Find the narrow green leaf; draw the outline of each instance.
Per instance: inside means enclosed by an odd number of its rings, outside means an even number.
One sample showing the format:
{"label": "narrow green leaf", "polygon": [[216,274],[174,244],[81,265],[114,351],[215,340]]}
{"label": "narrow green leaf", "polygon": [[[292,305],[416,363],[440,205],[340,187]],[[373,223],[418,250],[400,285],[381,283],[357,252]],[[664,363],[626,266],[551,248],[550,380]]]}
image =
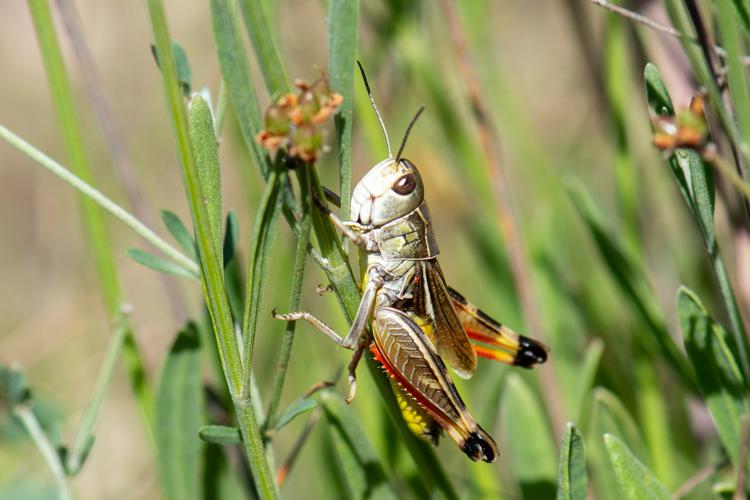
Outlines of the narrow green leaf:
{"label": "narrow green leaf", "polygon": [[604,434],[604,440],[617,481],[626,498],[633,500],[658,499],[670,500],[671,496],[668,490],[656,478],[636,457],[621,440],[610,434]]}
{"label": "narrow green leaf", "polygon": [[365,431],[342,399],[332,391],[323,391],[321,395],[321,404],[332,427],[345,446],[346,450],[342,452],[339,447],[339,455],[350,479],[357,478],[359,481],[349,481],[354,486],[359,486],[360,491],[354,491],[355,498],[398,498],[386,474],[385,469],[379,458],[375,449],[365,436]]}
{"label": "narrow green leaf", "polygon": [[234,210],[230,210],[227,216],[226,221],[223,250],[223,259],[225,268],[231,261],[235,255],[240,236],[239,218]]}
{"label": "narrow green leaf", "polygon": [[600,387],[594,390],[593,399],[594,405],[593,409],[592,428],[599,437],[605,433],[613,434],[623,440],[640,456],[646,456],[647,450],[637,424],[622,402],[612,393]]}
{"label": "narrow green leaf", "polygon": [[640,456],[646,457],[647,451],[634,420],[617,397],[603,388],[597,388],[593,390],[591,412],[587,422],[586,435],[588,445],[587,450],[594,489],[596,497],[605,500],[619,500],[620,495],[611,486],[616,482],[602,437],[606,433],[614,434],[624,441]]}
{"label": "narrow green leaf", "polygon": [[750,9],[747,0],[732,0],[732,4],[733,12],[739,25],[742,29],[747,37],[750,37]]}
{"label": "narrow green leaf", "polygon": [[358,0],[332,0],[328,17],[328,46],[329,61],[328,70],[331,88],[343,96],[343,102],[335,117],[335,122],[338,145],[338,153],[341,202],[341,213],[348,215],[351,191],[351,164],[352,126],[354,98],[353,78],[357,48],[358,32],[358,14],[359,4]]}
{"label": "narrow green leaf", "polygon": [[501,421],[508,453],[512,458],[510,465],[514,476],[519,483],[524,497],[531,498],[549,498],[554,497],[556,472],[555,456],[557,455],[555,444],[545,416],[536,396],[524,381],[516,373],[511,373],[507,379],[501,402]]}
{"label": "narrow green leaf", "polygon": [[[265,284],[269,266],[272,248],[276,238],[278,226],[277,222],[283,201],[280,191],[279,174],[275,170],[270,176],[258,208],[253,233],[252,246],[247,271],[244,312],[242,329],[244,340],[244,372],[245,380],[249,380],[252,368],[254,344],[257,323],[262,305],[263,296],[262,291]],[[250,385],[246,384],[244,394],[248,398]]]}
{"label": "narrow green leaf", "polygon": [[645,65],[644,73],[645,91],[650,114],[652,117],[657,116],[674,116],[675,112],[671,98],[658,70],[655,65],[649,62]]}
{"label": "narrow green leaf", "polygon": [[0,399],[10,407],[24,405],[31,401],[31,390],[25,375],[21,370],[14,366],[10,366],[0,363]]}
{"label": "narrow green leaf", "polygon": [[176,213],[165,209],[161,211],[161,218],[167,229],[183,250],[195,261],[197,261],[197,256],[194,237]]}
{"label": "narrow green leaf", "polygon": [[650,288],[644,272],[638,262],[625,249],[604,222],[584,188],[577,182],[568,185],[568,192],[575,207],[581,216],[593,238],[594,242],[610,273],[631,307],[639,314],[650,331],[636,329],[636,338],[648,352],[654,353],[661,352],[670,363],[670,365],[689,390],[694,390],[693,374],[685,357],[671,338],[662,313],[657,308],[658,302]]}
{"label": "narrow green leaf", "polygon": [[239,428],[220,425],[205,425],[199,429],[198,434],[201,440],[206,441],[204,442],[220,445],[225,445],[238,444],[242,442],[242,436]]}
{"label": "narrow green leaf", "polygon": [[207,102],[201,96],[197,95],[192,99],[189,111],[189,132],[198,171],[199,183],[202,195],[202,200],[207,209],[211,231],[217,254],[221,252],[222,218],[221,185],[221,176],[218,153],[218,142],[215,135],[211,111]]}
{"label": "narrow green leaf", "polygon": [[195,274],[176,263],[172,261],[138,248],[131,248],[126,251],[130,257],[137,262],[156,271],[174,275],[195,279],[199,278]]}
{"label": "narrow green leaf", "polygon": [[256,54],[256,58],[269,93],[272,96],[286,92],[288,88],[288,81],[284,71],[284,67],[277,51],[273,34],[269,31],[262,0],[240,0],[239,2],[244,21]]}
{"label": "narrow green leaf", "polygon": [[120,358],[125,341],[128,335],[132,334],[129,323],[125,315],[121,314],[115,323],[115,328],[113,332],[98,376],[90,400],[85,409],[68,457],[63,462],[69,475],[74,475],[80,470],[89,455],[95,439],[94,430],[113,376],[117,362]]}
{"label": "narrow green leaf", "polygon": [[[172,41],[172,52],[176,67],[178,80],[182,93],[184,97],[189,97],[192,89],[192,75],[187,54],[182,46],[175,41]],[[161,69],[161,66],[155,45],[151,45],[152,54],[158,67]]]}
{"label": "narrow green leaf", "polygon": [[572,423],[568,423],[563,437],[560,454],[560,460],[558,470],[557,489],[557,500],[586,500],[588,492],[588,478],[586,468],[586,464],[585,449],[583,439],[576,427]]}
{"label": "narrow green leaf", "polygon": [[576,401],[570,406],[576,410],[574,416],[577,420],[583,412],[587,397],[594,384],[604,349],[604,343],[601,339],[595,338],[590,343],[584,355],[578,377],[579,383],[576,394]]}
{"label": "narrow green leaf", "polygon": [[236,7],[234,2],[227,0],[211,0],[211,7],[214,35],[216,40],[221,71],[228,93],[245,144],[265,178],[268,174],[270,167],[267,156],[255,139],[258,132],[262,129],[261,114],[243,41],[242,30],[235,11]]}
{"label": "narrow green leaf", "polygon": [[712,320],[700,300],[692,290],[682,287],[678,292],[677,304],[681,330],[685,339],[685,347],[696,371],[698,380],[708,408],[714,421],[720,438],[732,461],[736,466],[740,461],[739,453],[742,415],[750,415],[749,393],[738,364],[728,345],[730,340],[723,328]]}
{"label": "narrow green leaf", "polygon": [[177,336],[162,367],[156,392],[155,411],[155,430],[162,484],[168,500],[201,499],[201,467],[202,445],[195,435],[201,423],[201,414],[203,391],[201,385],[201,360],[199,336],[195,323],[189,323]]}
{"label": "narrow green leaf", "polygon": [[315,400],[308,398],[301,398],[296,400],[285,409],[274,424],[274,430],[280,430],[295,418],[300,415],[311,410],[317,406],[317,402]]}
{"label": "narrow green leaf", "polygon": [[[703,160],[697,152],[689,149],[677,149],[669,158],[668,162],[703,238],[732,326],[731,332],[735,341],[735,347],[740,368],[746,377],[750,375],[750,347],[743,322],[725,265],[722,259],[716,238],[713,218],[715,192],[712,168]],[[740,87],[743,93],[747,92],[745,83],[735,81],[735,87]],[[746,126],[750,134],[750,116],[748,116]],[[735,137],[732,142],[746,144]],[[738,70],[744,75],[745,68],[743,67]],[[735,126],[724,123],[727,129]],[[719,108],[724,109],[723,103],[719,103]],[[747,107],[750,114],[750,102]]]}
{"label": "narrow green leaf", "polygon": [[735,116],[747,148],[747,140],[750,135],[750,94],[748,90],[748,84],[745,65],[742,59],[745,47],[739,33],[738,26],[745,30],[745,35],[750,34],[748,22],[747,0],[732,0],[731,4],[725,1],[715,3],[716,20],[721,44],[726,51],[726,56],[724,61],[727,72],[727,78],[732,99],[732,104],[736,111]]}
{"label": "narrow green leaf", "polygon": [[[675,176],[679,186],[704,235],[713,241],[713,188],[710,168],[705,165],[696,152],[688,149],[678,149],[669,159],[669,163]],[[666,87],[657,68],[649,62],[644,69],[644,76],[649,114],[652,119],[658,116],[664,116],[675,117],[675,110]],[[698,193],[701,197],[700,205],[694,192],[693,179],[698,183]]]}

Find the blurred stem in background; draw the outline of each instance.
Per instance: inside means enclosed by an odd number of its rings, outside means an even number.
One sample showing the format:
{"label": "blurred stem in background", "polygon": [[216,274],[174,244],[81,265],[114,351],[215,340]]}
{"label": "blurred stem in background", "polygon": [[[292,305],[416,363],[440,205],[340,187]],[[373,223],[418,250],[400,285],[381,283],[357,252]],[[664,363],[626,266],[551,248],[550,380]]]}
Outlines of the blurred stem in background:
{"label": "blurred stem in background", "polygon": [[[29,0],[29,5],[49,82],[53,102],[56,109],[61,131],[73,173],[85,182],[91,183],[92,176],[79,121],[73,106],[74,101],[61,53],[47,0]],[[112,322],[119,315],[123,299],[113,255],[100,211],[94,202],[83,196],[79,196],[79,203],[86,233],[92,248],[98,277],[107,312]],[[128,373],[131,385],[146,423],[147,430],[152,431],[152,401],[151,390],[147,380],[143,357],[136,343],[132,327],[128,322],[123,349],[123,357]]]}
{"label": "blurred stem in background", "polygon": [[[133,166],[127,153],[122,134],[118,128],[103,92],[92,55],[81,32],[78,13],[75,6],[71,0],[56,0],[60,15],[82,74],[84,86],[99,120],[112,159],[113,167],[126,196],[133,215],[150,227],[156,227],[152,211],[145,199],[137,180]],[[186,306],[173,276],[159,272],[159,277],[177,322],[182,323],[187,320],[188,314]]]}

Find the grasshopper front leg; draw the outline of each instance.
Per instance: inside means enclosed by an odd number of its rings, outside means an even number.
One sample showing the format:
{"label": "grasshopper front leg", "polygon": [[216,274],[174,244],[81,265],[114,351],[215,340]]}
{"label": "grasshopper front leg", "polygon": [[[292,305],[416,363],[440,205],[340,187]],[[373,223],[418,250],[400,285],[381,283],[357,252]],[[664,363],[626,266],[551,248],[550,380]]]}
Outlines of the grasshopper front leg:
{"label": "grasshopper front leg", "polygon": [[363,248],[368,251],[377,251],[378,247],[377,242],[367,236],[367,233],[372,230],[372,226],[365,226],[356,222],[348,221],[343,221],[337,216],[327,207],[316,198],[319,208],[326,213],[333,224],[337,228],[354,244]]}
{"label": "grasshopper front leg", "polygon": [[364,349],[370,344],[366,338],[367,324],[371,316],[378,290],[383,286],[385,272],[380,266],[373,266],[368,271],[368,281],[356,314],[349,331],[346,337],[342,338],[329,326],[309,312],[301,311],[282,314],[273,311],[273,318],[281,320],[290,321],[305,320],[333,340],[337,345],[355,351],[348,368],[350,390],[346,402],[352,401],[356,392],[356,368],[362,356]]}

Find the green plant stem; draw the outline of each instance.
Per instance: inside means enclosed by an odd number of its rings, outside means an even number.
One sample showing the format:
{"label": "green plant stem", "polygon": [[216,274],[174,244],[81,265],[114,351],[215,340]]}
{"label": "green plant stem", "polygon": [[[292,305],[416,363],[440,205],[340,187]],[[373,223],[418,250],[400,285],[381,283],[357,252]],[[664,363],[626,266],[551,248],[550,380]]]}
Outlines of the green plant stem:
{"label": "green plant stem", "polygon": [[727,52],[726,61],[728,81],[736,112],[737,121],[742,136],[746,142],[750,141],[750,94],[748,94],[748,84],[741,58],[741,43],[735,18],[736,12],[729,1],[717,1],[716,6],[716,17],[723,44]]}
{"label": "green plant stem", "polygon": [[[92,175],[82,137],[81,127],[73,105],[74,101],[68,76],[66,72],[49,6],[46,0],[29,0],[28,4],[30,9],[60,127],[73,174],[84,182],[90,182]],[[109,315],[113,318],[117,316],[122,302],[122,294],[113,255],[101,214],[95,202],[84,196],[79,196],[79,204],[87,236],[93,251],[96,270],[105,304]],[[152,402],[151,391],[145,375],[145,363],[132,334],[126,340],[123,351],[130,380],[142,413],[147,422],[148,428],[151,429]]]}
{"label": "green plant stem", "polygon": [[[305,171],[302,169],[298,170],[302,202],[301,206],[302,210],[301,218],[298,223],[297,242],[289,304],[289,311],[298,311],[300,306],[306,259],[309,245],[312,224],[311,211],[309,177]],[[271,397],[268,404],[268,410],[265,422],[265,428],[267,429],[273,426],[280,401],[285,380],[288,369],[295,333],[296,321],[287,322],[282,340],[277,370]]]}
{"label": "green plant stem", "polygon": [[124,344],[125,339],[130,333],[126,315],[122,314],[115,322],[115,328],[106,353],[90,400],[84,412],[68,458],[68,469],[75,474],[82,466],[93,440],[93,430],[99,417],[106,393],[110,385],[116,364]]}
{"label": "green plant stem", "polygon": [[[276,234],[276,228],[281,199],[280,186],[280,175],[278,170],[273,170],[270,176],[257,211],[247,276],[242,328],[244,343],[243,356],[244,380],[250,380],[253,366],[254,344],[263,295],[263,286],[266,279],[271,250]],[[250,385],[246,384],[243,389],[243,397],[250,398]]]}
{"label": "green plant stem", "polygon": [[222,130],[228,104],[228,94],[223,77],[220,82],[215,113],[214,126],[215,134],[217,138],[221,138],[221,130]]}
{"label": "green plant stem", "polygon": [[63,465],[57,452],[40,425],[36,416],[29,405],[22,405],[13,408],[13,414],[20,420],[41,453],[51,472],[57,485],[58,495],[59,500],[69,500],[73,498],[68,484]]}
{"label": "green plant stem", "polygon": [[[746,378],[750,377],[750,349],[744,324],[739,307],[737,303],[727,271],[719,250],[718,243],[714,240],[712,244],[706,241],[706,246],[732,326],[731,331],[734,337],[734,342],[739,352],[737,353],[742,370]],[[728,164],[724,159],[713,151],[708,154],[704,153],[704,159],[714,167],[738,189],[746,199],[750,201],[750,188],[733,167]]]}
{"label": "green plant stem", "polygon": [[708,155],[704,154],[704,158],[715,168],[750,202],[750,186],[745,182],[731,165],[718,154],[713,153]]}
{"label": "green plant stem", "polygon": [[0,124],[0,137],[14,147],[67,183],[122,222],[144,239],[198,278],[200,271],[196,263],[159,236],[129,212],[92,186],[38,149],[5,127]]}
{"label": "green plant stem", "polygon": [[342,95],[343,99],[340,109],[334,118],[338,143],[338,153],[341,205],[341,213],[348,218],[350,213],[352,145],[352,124],[354,108],[353,75],[357,50],[358,28],[358,16],[359,4],[358,0],[333,0],[330,5],[329,16],[328,54],[329,62],[328,68],[331,88]]}
{"label": "green plant stem", "polygon": [[[709,66],[710,62],[706,60],[700,48],[684,38],[680,38],[680,42],[698,80],[708,91],[709,96],[731,141],[746,162],[750,162],[750,149],[740,133],[729,111],[726,107],[720,90],[713,77]],[[685,14],[684,7],[682,0],[664,0],[665,7],[671,21],[677,31],[688,34],[691,30],[690,21]]]}
{"label": "green plant stem", "polygon": [[266,86],[273,95],[286,92],[289,88],[283,65],[276,49],[273,36],[268,27],[263,2],[259,0],[239,0],[240,9],[259,63]]}
{"label": "green plant stem", "polygon": [[187,116],[177,76],[162,0],[148,0],[149,13],[163,77],[164,89],[176,136],[186,193],[193,221],[201,268],[203,291],[212,321],[215,336],[230,394],[237,413],[238,422],[243,435],[243,441],[257,491],[261,498],[277,498],[277,491],[265,452],[254,411],[252,398],[242,397],[244,387],[251,380],[243,380],[243,366],[227,296],[221,259],[217,249],[213,243],[207,207],[202,203],[201,187],[188,129]]}

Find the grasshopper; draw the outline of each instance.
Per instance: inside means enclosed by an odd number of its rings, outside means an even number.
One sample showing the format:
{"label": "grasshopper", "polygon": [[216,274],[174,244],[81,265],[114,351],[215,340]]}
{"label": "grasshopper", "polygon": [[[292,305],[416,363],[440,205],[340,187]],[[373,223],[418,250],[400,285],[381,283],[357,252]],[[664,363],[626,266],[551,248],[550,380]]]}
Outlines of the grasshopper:
{"label": "grasshopper", "polygon": [[[355,351],[349,366],[349,391],[347,402],[353,400],[356,389],[356,368],[366,348],[370,350],[389,375],[405,420],[415,434],[436,445],[441,429],[445,430],[467,456],[475,461],[493,462],[498,452],[495,441],[476,421],[467,409],[449,375],[446,364],[461,378],[470,378],[476,370],[478,356],[528,368],[546,360],[548,349],[544,344],[516,333],[492,319],[448,286],[437,260],[439,252],[424,195],[424,186],[417,166],[401,156],[410,131],[423,109],[419,110],[408,126],[397,155],[393,158],[384,124],[373,98],[365,74],[360,65],[364,82],[386,138],[389,157],[374,166],[356,185],[352,193],[350,221],[343,221],[326,209],[333,224],[353,243],[366,251],[367,262],[362,283],[362,298],[348,334],[344,338],[309,312],[274,313],[275,318],[288,321],[306,320],[340,346]],[[500,348],[471,344],[471,340]],[[367,325],[371,325],[372,337],[368,332]]]}

